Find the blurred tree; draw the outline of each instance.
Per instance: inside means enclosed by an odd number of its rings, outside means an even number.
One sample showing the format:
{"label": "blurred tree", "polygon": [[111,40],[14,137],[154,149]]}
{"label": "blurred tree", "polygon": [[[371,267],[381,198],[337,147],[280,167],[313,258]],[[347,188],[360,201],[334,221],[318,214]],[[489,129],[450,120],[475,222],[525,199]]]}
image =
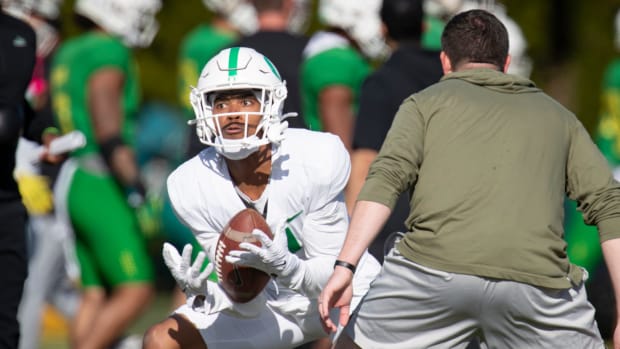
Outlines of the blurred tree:
{"label": "blurred tree", "polygon": [[614,55],[613,38],[613,19],[616,10],[620,5],[619,0],[599,0],[595,3],[575,0],[528,1],[518,0],[503,0],[509,14],[520,24],[529,43],[529,52],[534,62],[534,70],[532,78],[535,82],[577,115],[591,133],[594,133],[600,106],[600,84],[605,66]]}

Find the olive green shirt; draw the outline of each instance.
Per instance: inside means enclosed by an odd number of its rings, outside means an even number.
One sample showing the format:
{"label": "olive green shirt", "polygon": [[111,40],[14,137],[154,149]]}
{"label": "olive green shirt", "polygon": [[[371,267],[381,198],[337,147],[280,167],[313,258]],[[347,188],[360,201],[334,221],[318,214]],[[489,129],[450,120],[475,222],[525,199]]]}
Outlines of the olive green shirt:
{"label": "olive green shirt", "polygon": [[473,69],[446,75],[436,84],[407,98],[401,106],[379,154],[373,164],[358,200],[371,201],[393,207],[401,191],[410,191],[411,210],[406,222],[409,231],[398,246],[399,251],[407,258],[419,264],[445,271],[516,281],[549,288],[567,288],[582,281],[582,270],[569,262],[563,237],[563,204],[565,195],[576,201],[586,223],[597,225],[601,241],[620,237],[620,186],[613,178],[607,163],[580,122],[573,114],[540,90],[530,80],[488,69]]}

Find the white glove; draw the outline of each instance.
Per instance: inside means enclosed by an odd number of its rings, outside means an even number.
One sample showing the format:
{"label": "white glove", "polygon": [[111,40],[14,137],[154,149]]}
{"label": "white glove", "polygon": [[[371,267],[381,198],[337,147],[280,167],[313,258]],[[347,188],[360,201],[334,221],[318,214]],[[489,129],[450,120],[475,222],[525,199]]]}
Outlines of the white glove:
{"label": "white glove", "polygon": [[287,278],[298,270],[300,263],[299,258],[288,251],[288,244],[285,230],[286,220],[283,220],[278,224],[273,241],[261,230],[255,229],[251,234],[262,242],[262,248],[251,243],[245,242],[239,244],[239,247],[245,250],[231,250],[225,258],[227,262],[240,265],[252,267],[263,271],[275,277]]}
{"label": "white glove", "polygon": [[199,252],[194,263],[191,265],[191,257],[193,248],[191,244],[186,244],[183,249],[182,257],[174,246],[166,242],[164,244],[162,252],[164,261],[179,286],[188,297],[195,295],[206,295],[208,291],[207,288],[207,280],[214,267],[212,262],[208,264],[204,271],[200,270],[207,255],[202,251]]}
{"label": "white glove", "polygon": [[237,313],[244,317],[253,317],[259,314],[265,303],[265,296],[261,294],[253,300],[244,304],[236,304],[231,301],[218,283],[207,280],[214,268],[214,263],[209,263],[204,271],[200,272],[201,267],[207,255],[202,251],[199,252],[193,264],[191,264],[191,256],[193,248],[191,244],[186,244],[181,256],[174,246],[165,242],[162,253],[165,263],[170,270],[177,283],[183,290],[187,297],[187,303],[193,310],[207,314],[211,314],[225,310],[229,310]]}

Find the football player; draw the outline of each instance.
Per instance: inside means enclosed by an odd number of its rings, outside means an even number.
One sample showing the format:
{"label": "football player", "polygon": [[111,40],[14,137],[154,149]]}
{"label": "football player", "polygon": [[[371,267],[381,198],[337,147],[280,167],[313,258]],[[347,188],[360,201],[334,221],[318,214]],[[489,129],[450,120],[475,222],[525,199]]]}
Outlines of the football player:
{"label": "football player", "polygon": [[[209,146],[176,169],[168,178],[168,192],[176,214],[193,232],[210,260],[215,260],[215,246],[223,229],[237,212],[249,207],[255,209],[264,216],[275,236],[271,243],[263,232],[254,230],[254,235],[264,243],[262,248],[245,247],[231,252],[224,259],[229,263],[254,267],[274,276],[260,294],[249,303],[233,303],[218,284],[206,279],[210,268],[201,273],[189,261],[187,248],[181,257],[175,248],[166,243],[163,251],[164,259],[178,283],[188,296],[188,303],[175,311],[172,316],[150,328],[145,335],[144,348],[291,348],[327,336],[320,324],[317,308],[317,297],[335,264],[335,256],[342,243],[348,220],[343,194],[350,170],[349,155],[339,138],[332,134],[289,128],[281,109],[288,93],[277,69],[268,58],[250,48],[234,47],[222,51],[206,64],[190,97],[196,115],[195,122],[199,140]],[[354,297],[358,302],[381,267],[370,254],[365,253],[356,273]],[[205,255],[197,258],[195,264],[199,264]]]}
{"label": "football player", "polygon": [[303,111],[302,115],[308,128],[330,132],[340,136],[347,149],[351,150],[355,114],[357,109],[361,85],[371,70],[370,60],[380,60],[387,54],[388,50],[383,38],[379,13],[382,0],[321,0],[319,3],[318,16],[325,29],[313,34],[304,50],[300,77]]}
{"label": "football player", "polygon": [[102,348],[111,346],[147,307],[154,294],[152,283],[154,277],[153,268],[143,240],[136,213],[143,207],[144,193],[133,151],[135,115],[139,104],[139,89],[137,71],[131,48],[149,46],[159,28],[155,16],[161,7],[161,0],[76,0],[75,11],[86,30],[83,34],[63,42],[54,55],[51,73],[52,104],[58,124],[63,133],[78,129],[86,136],[86,145],[82,149],[75,151],[64,165],[59,176],[66,190],[57,194],[64,203],[74,228],[83,298],[73,323],[71,343],[73,348]]}
{"label": "football player", "polygon": [[[190,121],[194,116],[191,104],[187,97],[190,92],[190,87],[195,84],[205,63],[223,49],[232,46],[239,38],[240,34],[247,34],[252,33],[257,29],[258,25],[254,7],[245,0],[202,0],[203,4],[213,15],[209,23],[200,23],[183,37],[180,47],[178,62],[177,91],[184,116]],[[201,249],[189,229],[179,222],[170,205],[169,198],[164,197],[162,216],[162,232],[165,238],[176,246],[181,247],[187,243],[192,243],[194,258]],[[197,154],[204,146],[194,135],[194,130],[187,129],[188,134],[184,137],[188,140],[185,152],[185,160]],[[172,299],[172,304],[174,308],[185,302],[185,297],[179,289],[175,288]]]}

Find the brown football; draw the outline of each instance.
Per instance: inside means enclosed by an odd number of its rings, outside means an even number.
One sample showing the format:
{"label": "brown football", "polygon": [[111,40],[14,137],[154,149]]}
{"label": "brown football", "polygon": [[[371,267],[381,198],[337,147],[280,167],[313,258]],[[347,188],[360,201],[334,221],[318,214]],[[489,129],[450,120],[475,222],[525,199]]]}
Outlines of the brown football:
{"label": "brown football", "polygon": [[237,213],[229,222],[221,233],[216,246],[215,265],[217,276],[222,287],[232,301],[240,303],[245,303],[255,298],[264,288],[269,281],[270,277],[267,273],[254,268],[235,265],[226,261],[225,256],[232,250],[243,250],[238,246],[242,242],[248,242],[261,247],[260,241],[250,234],[255,229],[259,229],[264,232],[270,239],[273,239],[273,235],[264,218],[254,209],[247,208]]}

